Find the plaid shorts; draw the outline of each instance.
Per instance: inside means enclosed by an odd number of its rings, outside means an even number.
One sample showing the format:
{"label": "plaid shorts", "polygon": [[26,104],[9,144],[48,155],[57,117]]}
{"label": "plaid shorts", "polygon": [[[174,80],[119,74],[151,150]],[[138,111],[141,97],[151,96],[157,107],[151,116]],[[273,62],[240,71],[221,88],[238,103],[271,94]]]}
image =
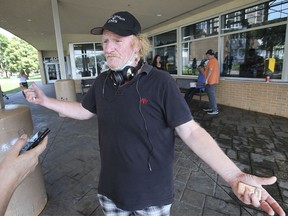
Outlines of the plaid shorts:
{"label": "plaid shorts", "polygon": [[107,197],[100,194],[98,194],[99,201],[102,207],[103,213],[104,211],[105,216],[169,216],[170,214],[170,209],[172,204],[161,206],[151,206],[146,208],[142,210],[128,211],[123,210],[117,207],[113,202],[113,201],[108,198]]}

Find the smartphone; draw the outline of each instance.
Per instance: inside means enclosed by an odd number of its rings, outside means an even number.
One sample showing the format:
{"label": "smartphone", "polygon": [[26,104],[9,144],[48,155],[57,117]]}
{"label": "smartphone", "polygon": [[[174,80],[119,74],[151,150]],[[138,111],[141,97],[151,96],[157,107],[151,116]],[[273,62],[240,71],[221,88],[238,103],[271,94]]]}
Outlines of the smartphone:
{"label": "smartphone", "polygon": [[34,148],[35,147],[47,136],[50,131],[50,129],[48,128],[43,128],[37,132],[32,136],[28,139],[27,143],[24,145],[20,151],[20,154],[24,152]]}

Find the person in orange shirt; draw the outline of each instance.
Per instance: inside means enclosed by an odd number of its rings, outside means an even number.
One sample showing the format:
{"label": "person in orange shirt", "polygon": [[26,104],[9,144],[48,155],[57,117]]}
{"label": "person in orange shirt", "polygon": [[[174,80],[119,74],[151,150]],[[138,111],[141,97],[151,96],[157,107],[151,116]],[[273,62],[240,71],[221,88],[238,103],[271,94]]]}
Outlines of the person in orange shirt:
{"label": "person in orange shirt", "polygon": [[208,114],[213,115],[217,115],[218,113],[218,107],[216,101],[216,96],[215,85],[219,83],[219,65],[218,61],[215,57],[215,52],[211,49],[209,49],[206,53],[206,55],[209,61],[208,62],[205,69],[205,83],[206,85],[207,93],[209,100],[209,107],[205,109],[202,110],[206,111]]}

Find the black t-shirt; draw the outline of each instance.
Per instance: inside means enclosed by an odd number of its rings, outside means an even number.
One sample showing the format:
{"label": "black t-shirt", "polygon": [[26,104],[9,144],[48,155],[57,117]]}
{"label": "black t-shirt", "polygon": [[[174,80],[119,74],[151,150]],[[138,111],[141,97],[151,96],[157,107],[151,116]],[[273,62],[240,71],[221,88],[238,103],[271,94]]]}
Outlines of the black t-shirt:
{"label": "black t-shirt", "polygon": [[[156,70],[152,66],[145,64],[140,73],[127,83],[121,86],[116,85],[110,77],[111,73],[109,71],[101,73],[96,79],[93,85],[82,100],[83,107],[97,115],[98,119],[100,153],[101,155],[101,170],[98,191],[99,193],[108,197],[120,208],[126,210],[138,210],[150,206],[157,206],[169,204],[173,202],[173,170],[174,148],[174,128],[192,119],[191,112],[179,90],[174,79],[167,72]],[[150,164],[152,171],[148,168]]]}

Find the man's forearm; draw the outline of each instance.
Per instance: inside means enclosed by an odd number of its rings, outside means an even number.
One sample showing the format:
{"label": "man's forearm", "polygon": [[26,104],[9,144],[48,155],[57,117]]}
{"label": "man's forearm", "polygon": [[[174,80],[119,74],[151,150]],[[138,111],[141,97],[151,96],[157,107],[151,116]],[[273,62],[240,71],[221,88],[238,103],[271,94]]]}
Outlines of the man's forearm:
{"label": "man's forearm", "polygon": [[229,182],[242,173],[240,169],[231,161],[218,145],[214,139],[201,127],[193,120],[177,128],[177,132],[183,141],[190,147],[192,151],[196,154],[215,171],[226,181]]}
{"label": "man's forearm", "polygon": [[43,106],[54,111],[62,114],[67,117],[75,119],[82,120],[90,118],[94,115],[87,110],[86,109],[85,110],[79,102],[67,101],[61,101],[54,98],[47,98],[43,104],[40,104]]}
{"label": "man's forearm", "polygon": [[242,172],[240,170],[228,157],[222,150],[215,141],[203,128],[199,127],[193,134],[191,138],[188,140],[193,140],[189,142],[188,141],[188,146],[206,163],[215,171],[226,181],[229,182]]}

